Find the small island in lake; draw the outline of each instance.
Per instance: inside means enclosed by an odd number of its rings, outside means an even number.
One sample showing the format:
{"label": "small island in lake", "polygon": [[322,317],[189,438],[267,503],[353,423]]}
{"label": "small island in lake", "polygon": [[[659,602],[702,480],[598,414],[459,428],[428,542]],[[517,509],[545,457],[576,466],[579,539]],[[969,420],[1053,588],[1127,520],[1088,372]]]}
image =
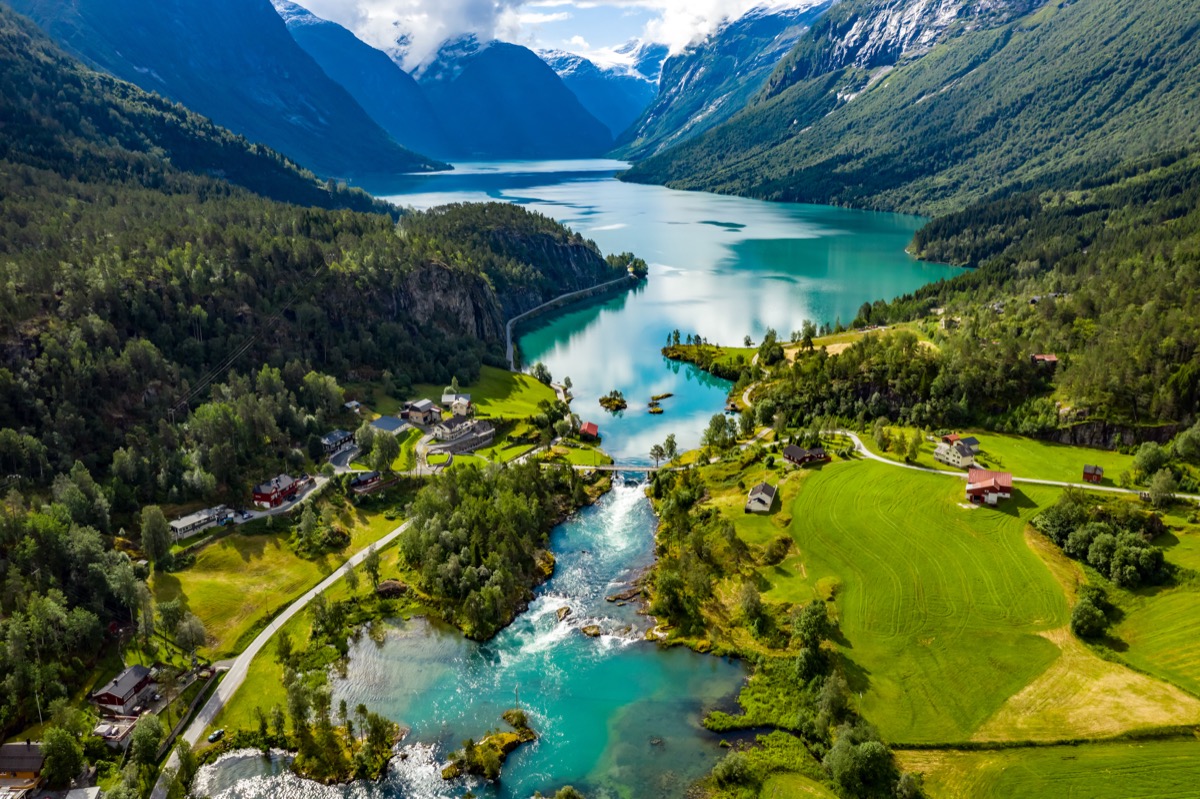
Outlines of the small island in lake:
{"label": "small island in lake", "polygon": [[622,392],[616,389],[614,389],[607,394],[601,397],[599,401],[600,405],[606,410],[613,412],[621,411],[627,408],[628,404]]}
{"label": "small island in lake", "polygon": [[538,736],[529,726],[525,712],[515,707],[504,712],[503,718],[513,728],[513,732],[499,731],[491,732],[477,743],[468,738],[464,743],[464,748],[450,754],[450,762],[442,771],[443,779],[450,780],[465,774],[474,774],[492,781],[499,779],[501,767],[507,756],[522,744],[536,740]]}

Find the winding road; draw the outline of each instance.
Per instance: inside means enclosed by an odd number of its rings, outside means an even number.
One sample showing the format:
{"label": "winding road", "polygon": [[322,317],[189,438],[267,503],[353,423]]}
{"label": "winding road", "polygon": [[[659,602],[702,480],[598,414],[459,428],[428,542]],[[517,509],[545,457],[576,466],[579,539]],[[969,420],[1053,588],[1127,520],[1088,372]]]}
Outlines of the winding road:
{"label": "winding road", "polygon": [[[360,550],[318,584],[289,605],[256,636],[248,647],[232,661],[226,661],[228,668],[223,679],[180,737],[192,747],[198,742],[205,731],[245,680],[251,663],[259,654],[276,632],[301,611],[319,594],[328,589],[349,570],[360,565],[367,556],[372,546],[382,549],[398,537],[412,523],[406,521],[385,535],[372,545]],[[170,780],[178,766],[178,756],[173,751],[161,771],[150,799],[165,799]]]}

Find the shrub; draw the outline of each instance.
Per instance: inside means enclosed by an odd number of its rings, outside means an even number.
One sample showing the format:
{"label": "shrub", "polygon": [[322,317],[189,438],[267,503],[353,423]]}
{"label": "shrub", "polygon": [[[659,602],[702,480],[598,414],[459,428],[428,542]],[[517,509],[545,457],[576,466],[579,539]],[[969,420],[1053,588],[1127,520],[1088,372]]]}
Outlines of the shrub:
{"label": "shrub", "polygon": [[1103,637],[1107,630],[1108,622],[1106,615],[1097,606],[1087,599],[1081,598],[1073,610],[1070,623],[1072,631],[1076,636],[1085,639],[1093,639]]}

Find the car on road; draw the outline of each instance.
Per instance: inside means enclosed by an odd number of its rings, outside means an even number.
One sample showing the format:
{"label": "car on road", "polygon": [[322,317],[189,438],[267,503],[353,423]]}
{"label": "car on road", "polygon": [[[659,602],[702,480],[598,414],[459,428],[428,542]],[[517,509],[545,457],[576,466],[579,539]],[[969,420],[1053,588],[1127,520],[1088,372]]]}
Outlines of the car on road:
{"label": "car on road", "polygon": [[246,520],[252,518],[252,514],[247,510],[243,510],[241,513],[241,519]]}
{"label": "car on road", "polygon": [[225,731],[224,729],[217,729],[208,736],[207,741],[210,743],[216,743],[224,737]]}

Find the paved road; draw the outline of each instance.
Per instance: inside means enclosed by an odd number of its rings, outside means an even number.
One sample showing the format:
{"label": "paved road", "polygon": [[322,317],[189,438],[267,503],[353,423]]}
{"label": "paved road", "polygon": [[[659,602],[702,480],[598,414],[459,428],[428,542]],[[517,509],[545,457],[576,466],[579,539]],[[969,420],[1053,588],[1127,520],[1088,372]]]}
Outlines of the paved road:
{"label": "paved road", "polygon": [[[346,563],[331,573],[317,585],[292,603],[263,630],[242,653],[230,662],[224,678],[180,737],[194,747],[208,727],[245,680],[252,661],[268,643],[272,636],[319,594],[328,589],[350,569],[359,565],[367,557],[370,546],[350,557]],[[173,752],[162,770],[150,799],[165,799],[167,790],[167,771],[173,772],[178,766],[178,757]],[[411,522],[405,522],[377,541],[375,547],[383,548],[408,528]]]}
{"label": "paved road", "polygon": [[[968,477],[966,472],[933,469],[917,465],[899,462],[879,455],[866,448],[857,434],[847,430],[832,430],[830,433],[844,435],[853,441],[855,450],[867,458],[890,466],[965,479]],[[1088,483],[1059,481],[1013,476],[1014,483],[1023,483],[1065,488],[1070,487],[1094,491],[1100,491],[1112,493],[1140,495],[1142,491],[1112,486],[1105,486]],[[1200,495],[1176,494],[1177,498],[1200,502]]]}
{"label": "paved road", "polygon": [[577,297],[582,297],[620,283],[633,280],[627,275],[622,277],[590,288],[564,294],[523,313],[513,317],[506,322],[506,357],[511,371],[516,371],[515,362],[515,350],[513,342],[513,331],[515,323],[520,320],[553,306],[566,303]]}

